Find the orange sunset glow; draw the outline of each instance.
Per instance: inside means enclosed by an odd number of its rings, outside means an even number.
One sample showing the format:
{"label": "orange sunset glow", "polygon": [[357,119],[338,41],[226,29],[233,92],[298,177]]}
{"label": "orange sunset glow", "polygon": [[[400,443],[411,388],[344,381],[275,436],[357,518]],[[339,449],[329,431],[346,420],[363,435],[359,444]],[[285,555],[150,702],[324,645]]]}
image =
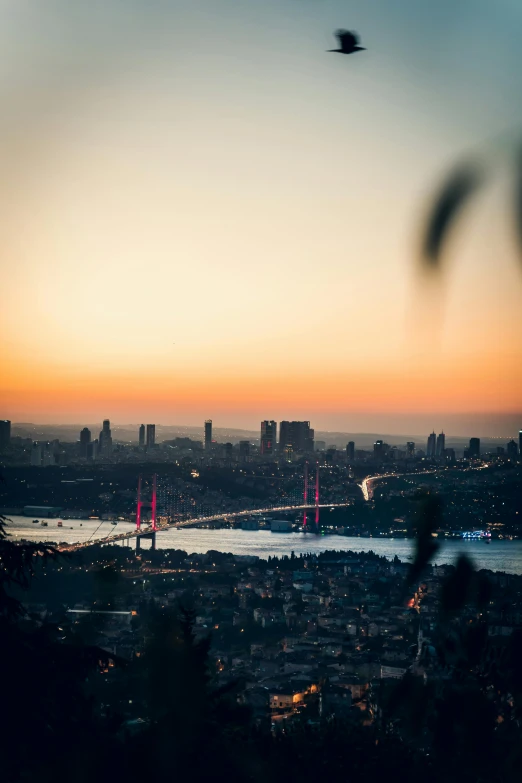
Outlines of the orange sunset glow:
{"label": "orange sunset glow", "polygon": [[[471,414],[516,416],[522,409],[522,323],[519,317],[522,277],[507,209],[507,171],[475,203],[452,236],[440,281],[424,281],[418,270],[419,233],[430,198],[448,167],[468,148],[503,129],[514,110],[509,85],[501,96],[494,83],[519,55],[506,53],[488,83],[480,83],[480,73],[459,72],[445,93],[437,92],[437,80],[447,83],[447,62],[424,63],[418,49],[377,47],[352,65],[349,80],[341,58],[325,58],[330,19],[324,35],[312,10],[297,27],[276,2],[248,10],[239,20],[225,11],[206,28],[198,10],[185,4],[171,29],[168,9],[140,34],[139,25],[103,35],[114,4],[108,1],[76,48],[73,44],[78,17],[64,16],[65,33],[58,41],[51,25],[41,29],[36,50],[23,23],[23,8],[12,14],[8,52],[13,82],[2,87],[7,114],[1,153],[6,174],[0,189],[3,217],[0,233],[3,273],[1,415],[14,421],[77,422],[110,418],[116,422],[154,421],[192,425],[209,416],[227,426],[257,427],[260,418],[307,418],[318,427],[367,427],[372,415],[392,430],[433,415],[442,427],[446,416]],[[249,24],[259,24],[259,40],[248,54],[242,42]],[[387,24],[367,18],[368,35],[378,40]],[[33,59],[30,76],[23,61],[29,50]]]}

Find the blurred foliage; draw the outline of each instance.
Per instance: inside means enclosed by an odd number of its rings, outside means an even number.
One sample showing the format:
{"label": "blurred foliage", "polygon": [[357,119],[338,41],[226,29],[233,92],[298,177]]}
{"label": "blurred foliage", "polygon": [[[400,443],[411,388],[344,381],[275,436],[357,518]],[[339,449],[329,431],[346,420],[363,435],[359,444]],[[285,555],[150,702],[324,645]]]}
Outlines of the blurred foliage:
{"label": "blurred foliage", "polygon": [[[454,168],[447,176],[432,201],[422,235],[421,257],[424,268],[434,270],[440,269],[449,235],[462,212],[472,197],[486,182],[488,170],[492,164],[489,153],[485,152],[480,159],[465,161]],[[509,145],[511,167],[514,183],[512,205],[516,239],[520,257],[522,261],[522,143],[518,143],[514,149]]]}
{"label": "blurred foliage", "polygon": [[443,251],[449,231],[473,193],[477,190],[484,180],[484,174],[476,164],[465,164],[454,170],[448,177],[434,200],[423,236],[423,242],[422,255],[426,265],[432,268],[437,268],[441,261]]}

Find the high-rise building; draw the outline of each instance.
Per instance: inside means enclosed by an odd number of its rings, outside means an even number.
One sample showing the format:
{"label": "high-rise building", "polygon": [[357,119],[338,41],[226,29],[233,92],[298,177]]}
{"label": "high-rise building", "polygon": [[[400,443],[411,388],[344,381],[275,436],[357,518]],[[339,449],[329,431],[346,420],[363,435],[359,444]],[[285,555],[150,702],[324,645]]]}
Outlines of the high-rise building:
{"label": "high-rise building", "polygon": [[346,447],[346,452],[347,458],[349,462],[353,462],[355,459],[355,444],[353,441],[349,441]]}
{"label": "high-rise building", "polygon": [[112,452],[112,437],[110,425],[110,420],[104,420],[103,422],[102,429],[99,436],[99,453],[104,457],[109,456]]}
{"label": "high-rise building", "polygon": [[310,422],[306,421],[302,422],[298,421],[284,421],[280,423],[279,448],[280,452],[293,453],[297,452],[304,453],[313,452],[314,448],[314,430],[310,428]]}
{"label": "high-rise building", "polygon": [[88,451],[88,447],[91,441],[91,431],[86,427],[81,430],[80,435],[80,456],[87,459]]}
{"label": "high-rise building", "polygon": [[510,460],[516,461],[518,456],[518,450],[517,443],[513,440],[507,443],[506,451],[507,455]]}
{"label": "high-rise building", "polygon": [[415,442],[407,442],[406,445],[406,453],[408,458],[413,458],[415,455]]}
{"label": "high-rise building", "polygon": [[520,460],[522,461],[522,430],[519,431],[519,436],[518,451]]}
{"label": "high-rise building", "polygon": [[153,449],[155,445],[155,424],[146,424],[146,444],[147,450]]}
{"label": "high-rise building", "polygon": [[231,460],[233,456],[233,445],[230,441],[225,444],[225,456],[227,460]]}
{"label": "high-rise building", "polygon": [[442,431],[437,437],[436,444],[436,452],[435,457],[443,457],[445,450],[445,435]]}
{"label": "high-rise building", "polygon": [[377,440],[374,444],[374,456],[376,459],[380,459],[384,458],[384,444],[383,440]]}
{"label": "high-rise building", "polygon": [[436,456],[436,443],[437,439],[436,434],[434,431],[428,437],[426,457],[431,458]]}
{"label": "high-rise building", "polygon": [[206,451],[211,450],[212,446],[212,420],[206,420],[204,424],[204,447]]}
{"label": "high-rise building", "polygon": [[4,451],[9,447],[11,438],[11,421],[7,420],[0,420],[0,451]]}
{"label": "high-rise building", "polygon": [[469,444],[469,458],[480,458],[480,438],[471,438]]}
{"label": "high-rise building", "polygon": [[42,464],[43,444],[37,442],[33,442],[31,449],[30,460],[31,466],[35,466],[40,467]]}
{"label": "high-rise building", "polygon": [[250,442],[248,441],[240,441],[239,444],[239,454],[241,458],[245,458],[249,456],[250,454]]}
{"label": "high-rise building", "polygon": [[275,421],[266,420],[261,422],[260,454],[265,455],[271,455],[275,452],[276,444],[277,425]]}
{"label": "high-rise building", "polygon": [[57,459],[53,449],[53,444],[48,442],[43,445],[42,454],[42,467],[51,466],[57,464]]}
{"label": "high-rise building", "polygon": [[145,425],[141,424],[139,428],[139,446],[144,448],[145,444]]}
{"label": "high-rise building", "polygon": [[91,441],[88,445],[87,450],[87,459],[90,461],[94,461],[98,455],[99,451],[99,443],[98,439],[96,439]]}

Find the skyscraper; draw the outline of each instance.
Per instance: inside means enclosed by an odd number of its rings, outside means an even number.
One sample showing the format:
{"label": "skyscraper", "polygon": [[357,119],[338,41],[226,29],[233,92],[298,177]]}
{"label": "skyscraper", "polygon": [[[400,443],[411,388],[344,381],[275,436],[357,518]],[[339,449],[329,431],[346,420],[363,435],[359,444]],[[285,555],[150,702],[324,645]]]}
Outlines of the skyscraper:
{"label": "skyscraper", "polygon": [[40,467],[42,464],[43,448],[43,444],[37,442],[33,442],[32,445],[30,458],[31,466],[35,466]]}
{"label": "skyscraper", "polygon": [[139,446],[144,448],[145,444],[145,425],[141,424],[139,428]]}
{"label": "skyscraper", "polygon": [[374,444],[374,457],[377,459],[382,459],[384,456],[384,444],[383,440],[377,440]]}
{"label": "skyscraper", "polygon": [[510,460],[516,461],[518,456],[518,448],[516,443],[513,439],[507,444],[506,451],[507,455]]}
{"label": "skyscraper", "polygon": [[99,451],[99,443],[98,438],[90,442],[87,447],[87,459],[90,461],[94,461],[98,455]]}
{"label": "skyscraper", "polygon": [[11,434],[11,421],[7,420],[0,420],[0,451],[3,451],[8,448],[10,444]]}
{"label": "skyscraper", "polygon": [[443,457],[445,450],[445,435],[442,431],[437,437],[436,444],[436,457]]}
{"label": "skyscraper", "polygon": [[314,430],[310,428],[310,422],[306,421],[302,422],[298,421],[284,421],[280,423],[279,450],[282,452],[300,452],[302,453],[313,452],[314,448]]}
{"label": "skyscraper", "polygon": [[112,452],[112,437],[109,420],[104,420],[103,423],[99,438],[99,452],[103,457],[109,456]]}
{"label": "skyscraper", "polygon": [[155,444],[155,424],[146,424],[146,446],[148,450],[154,448]]}
{"label": "skyscraper", "polygon": [[80,435],[80,456],[87,459],[88,451],[88,447],[91,441],[91,431],[86,427],[81,430]]}
{"label": "skyscraper", "polygon": [[271,455],[275,452],[277,425],[275,421],[266,420],[261,422],[260,451],[262,455]]}
{"label": "skyscraper", "polygon": [[206,420],[204,424],[204,447],[206,451],[210,451],[212,446],[212,420]]}
{"label": "skyscraper", "polygon": [[522,430],[520,430],[519,433],[519,441],[518,448],[519,458],[522,462]]}
{"label": "skyscraper", "polygon": [[471,438],[469,444],[469,458],[480,458],[480,438]]}
{"label": "skyscraper", "polygon": [[246,440],[239,442],[239,452],[240,458],[245,458],[249,456],[250,454],[250,442]]}
{"label": "skyscraper", "polygon": [[347,458],[349,462],[353,462],[355,458],[355,444],[353,441],[349,441],[346,447],[346,452]]}
{"label": "skyscraper", "polygon": [[427,449],[427,454],[426,452],[428,458],[435,457],[436,455],[436,434],[434,431],[428,436]]}
{"label": "skyscraper", "polygon": [[406,445],[406,449],[407,457],[412,459],[415,455],[415,442],[407,442]]}

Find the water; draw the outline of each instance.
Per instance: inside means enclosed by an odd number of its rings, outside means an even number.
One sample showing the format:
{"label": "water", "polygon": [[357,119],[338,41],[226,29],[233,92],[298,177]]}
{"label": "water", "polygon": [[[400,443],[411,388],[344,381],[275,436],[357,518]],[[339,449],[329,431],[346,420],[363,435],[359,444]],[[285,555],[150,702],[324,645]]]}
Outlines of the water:
{"label": "water", "polygon": [[[261,557],[289,555],[293,551],[297,554],[333,550],[370,551],[391,558],[396,555],[403,561],[410,559],[412,552],[412,540],[405,539],[328,536],[318,536],[300,533],[272,533],[266,530],[248,531],[237,529],[226,529],[212,530],[200,528],[166,530],[157,534],[157,548],[173,548],[185,550],[189,553],[204,553],[211,549],[241,555],[256,555]],[[23,538],[39,542],[48,541],[74,543],[98,540],[114,533],[133,532],[133,523],[121,522],[115,525],[97,520],[63,520],[63,527],[57,527],[58,519],[49,519],[47,528],[33,523],[30,518],[13,516],[5,527],[15,540]],[[488,545],[481,541],[450,540],[442,542],[441,549],[433,561],[438,564],[454,562],[459,553],[464,552],[470,556],[478,568],[522,574],[522,540],[512,541],[493,541]],[[150,540],[142,538],[141,545],[144,549],[150,547]],[[132,538],[130,546],[135,546]]]}

